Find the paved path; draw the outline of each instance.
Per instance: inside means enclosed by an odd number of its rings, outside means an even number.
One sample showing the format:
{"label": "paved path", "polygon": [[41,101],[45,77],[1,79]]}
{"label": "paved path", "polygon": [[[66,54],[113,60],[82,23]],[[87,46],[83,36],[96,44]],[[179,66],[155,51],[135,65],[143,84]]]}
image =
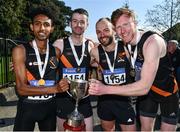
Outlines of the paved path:
{"label": "paved path", "polygon": [[[9,90],[4,92],[5,91],[0,90],[0,131],[12,131],[13,129],[14,119],[16,112],[17,97],[14,91],[14,89],[10,88]],[[91,97],[91,102],[93,109],[94,128],[94,131],[102,131],[101,127],[100,126],[100,121],[97,115],[96,109],[97,101],[97,97]],[[155,131],[158,131],[159,129],[159,124],[160,126],[159,119],[161,118],[157,118],[157,120],[155,126]],[[180,124],[178,124],[179,129],[178,127],[177,131],[180,131]],[[36,124],[36,126],[35,130],[39,130]],[[6,99],[6,103],[2,103],[2,99],[3,101],[4,102]],[[5,98],[2,97],[6,96],[5,97]],[[118,128],[117,130],[119,130]]]}
{"label": "paved path", "polygon": [[[11,131],[13,130],[14,118],[16,113],[17,103],[17,99],[18,99],[13,90],[14,89],[10,89],[11,93],[9,93],[6,91],[5,93],[1,91],[0,93],[3,93],[4,96],[6,96],[5,99],[1,97],[0,100],[3,99],[1,100],[6,100],[6,102],[0,103],[0,131]],[[96,98],[93,98],[91,103],[93,108],[93,113],[94,117],[93,115],[94,123],[94,129],[95,131],[99,131],[101,130],[99,119],[96,112],[96,107],[97,103]],[[37,124],[35,130],[39,130],[37,126]]]}
{"label": "paved path", "polygon": [[0,120],[1,118],[0,125],[0,131],[12,131],[13,129],[14,119],[16,112],[17,97],[15,97],[13,98],[6,103],[2,105],[4,106],[0,106]]}

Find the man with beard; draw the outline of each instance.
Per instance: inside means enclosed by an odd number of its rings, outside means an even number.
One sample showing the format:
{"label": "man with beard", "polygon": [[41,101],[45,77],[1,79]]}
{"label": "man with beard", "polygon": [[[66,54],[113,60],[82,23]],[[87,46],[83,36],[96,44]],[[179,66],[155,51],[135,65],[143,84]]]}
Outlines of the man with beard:
{"label": "man with beard", "polygon": [[[88,80],[89,75],[90,61],[91,60],[90,55],[90,51],[94,44],[90,41],[84,37],[84,33],[88,26],[88,12],[84,9],[80,8],[73,10],[70,21],[70,26],[72,31],[72,35],[68,37],[63,39],[59,39],[55,41],[54,46],[60,49],[61,53],[60,62],[60,66],[64,68],[60,68],[60,79],[63,78],[67,78],[71,80],[78,79],[84,80]],[[57,117],[58,129],[60,131],[64,131],[63,124],[67,119],[67,116],[74,110],[75,106],[75,100],[71,97],[65,92],[58,95],[57,104]],[[78,109],[80,113],[84,115],[86,127],[87,132],[88,131],[92,131],[93,129],[92,108],[91,106],[89,97],[86,98],[81,100],[80,100]]]}
{"label": "man with beard", "polygon": [[32,22],[30,25],[30,29],[32,30],[34,36],[34,40],[33,40],[28,43],[19,45],[14,48],[12,53],[13,63],[14,70],[16,79],[16,88],[19,98],[17,106],[17,112],[14,127],[14,131],[33,131],[37,121],[40,131],[56,131],[56,104],[55,93],[62,92],[66,91],[68,88],[68,84],[66,80],[63,80],[58,83],[56,81],[56,76],[58,67],[59,50],[55,48],[49,44],[49,36],[52,32],[54,28],[54,19],[53,14],[50,8],[41,7],[33,10],[30,15]]}
{"label": "man with beard", "polygon": [[137,28],[137,23],[135,19],[135,14],[132,10],[125,8],[120,8],[115,10],[112,14],[111,18],[112,22],[115,27],[115,30],[118,36],[121,37],[128,51],[130,58],[129,58],[132,66],[132,70],[135,74],[136,82],[124,85],[112,86],[105,85],[97,80],[93,80],[90,84],[89,93],[93,95],[114,94],[124,96],[139,96],[146,95],[141,97],[139,101],[139,110],[141,126],[141,131],[153,131],[155,120],[156,115],[158,111],[158,107],[160,106],[161,118],[161,131],[175,131],[178,118],[178,106],[179,108],[178,88],[177,83],[173,75],[172,69],[167,52],[166,47],[166,43],[162,36],[154,32],[150,31],[139,31]]}
{"label": "man with beard", "polygon": [[[106,85],[121,85],[126,84],[130,82],[130,77],[128,73],[129,73],[130,66],[126,56],[123,44],[123,42],[119,40],[115,40],[115,33],[114,28],[109,18],[102,18],[97,21],[96,26],[96,31],[97,37],[100,43],[100,44],[97,48],[93,48],[91,51],[92,59],[97,63],[101,70],[102,74],[102,82]],[[104,131],[114,131],[115,129],[115,122],[117,122],[120,126],[122,131],[134,131],[136,130],[135,123],[135,113],[131,103],[130,97],[126,97],[114,95],[103,95],[98,97],[98,104],[97,111],[98,115],[101,120],[101,124]]]}

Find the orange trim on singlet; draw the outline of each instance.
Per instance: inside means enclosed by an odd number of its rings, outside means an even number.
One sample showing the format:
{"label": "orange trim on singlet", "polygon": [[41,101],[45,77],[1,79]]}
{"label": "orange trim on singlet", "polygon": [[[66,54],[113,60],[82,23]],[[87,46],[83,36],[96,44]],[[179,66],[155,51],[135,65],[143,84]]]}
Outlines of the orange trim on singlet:
{"label": "orange trim on singlet", "polygon": [[33,80],[35,80],[34,76],[27,70],[26,69],[26,73],[27,79],[28,81]]}
{"label": "orange trim on singlet", "polygon": [[62,63],[63,63],[66,68],[73,68],[73,66],[71,64],[64,55],[61,55],[60,59]]}
{"label": "orange trim on singlet", "polygon": [[[165,97],[170,96],[172,93],[159,89],[158,87],[153,86],[152,85],[151,90],[159,94],[160,95],[164,96]],[[175,79],[174,82],[175,83],[173,93],[175,93],[178,89],[177,83]]]}
{"label": "orange trim on singlet", "polygon": [[173,93],[175,93],[178,89],[178,85],[176,80],[174,79],[175,86],[174,87]]}

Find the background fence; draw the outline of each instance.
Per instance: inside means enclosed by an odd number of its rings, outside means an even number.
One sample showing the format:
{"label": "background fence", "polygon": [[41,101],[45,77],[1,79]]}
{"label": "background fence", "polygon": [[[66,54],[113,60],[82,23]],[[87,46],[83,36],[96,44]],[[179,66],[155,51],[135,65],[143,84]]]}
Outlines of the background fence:
{"label": "background fence", "polygon": [[10,64],[12,61],[12,52],[11,54],[13,47],[15,47],[17,45],[16,42],[8,38],[0,37],[0,88],[8,87],[9,85],[13,85],[15,80],[14,74],[12,70],[10,68]]}

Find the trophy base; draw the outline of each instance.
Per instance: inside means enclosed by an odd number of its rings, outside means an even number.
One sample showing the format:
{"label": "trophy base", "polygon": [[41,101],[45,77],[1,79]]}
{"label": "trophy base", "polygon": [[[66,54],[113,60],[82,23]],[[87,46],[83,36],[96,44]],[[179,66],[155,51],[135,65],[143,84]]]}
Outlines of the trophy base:
{"label": "trophy base", "polygon": [[85,131],[85,127],[86,127],[84,122],[79,126],[73,127],[75,126],[70,126],[67,122],[66,120],[63,125],[64,129],[64,131]]}
{"label": "trophy base", "polygon": [[69,115],[68,116],[67,122],[66,120],[63,125],[64,126],[64,130],[67,131],[85,131],[85,127],[84,118],[82,114],[75,110],[78,110],[76,109]]}

